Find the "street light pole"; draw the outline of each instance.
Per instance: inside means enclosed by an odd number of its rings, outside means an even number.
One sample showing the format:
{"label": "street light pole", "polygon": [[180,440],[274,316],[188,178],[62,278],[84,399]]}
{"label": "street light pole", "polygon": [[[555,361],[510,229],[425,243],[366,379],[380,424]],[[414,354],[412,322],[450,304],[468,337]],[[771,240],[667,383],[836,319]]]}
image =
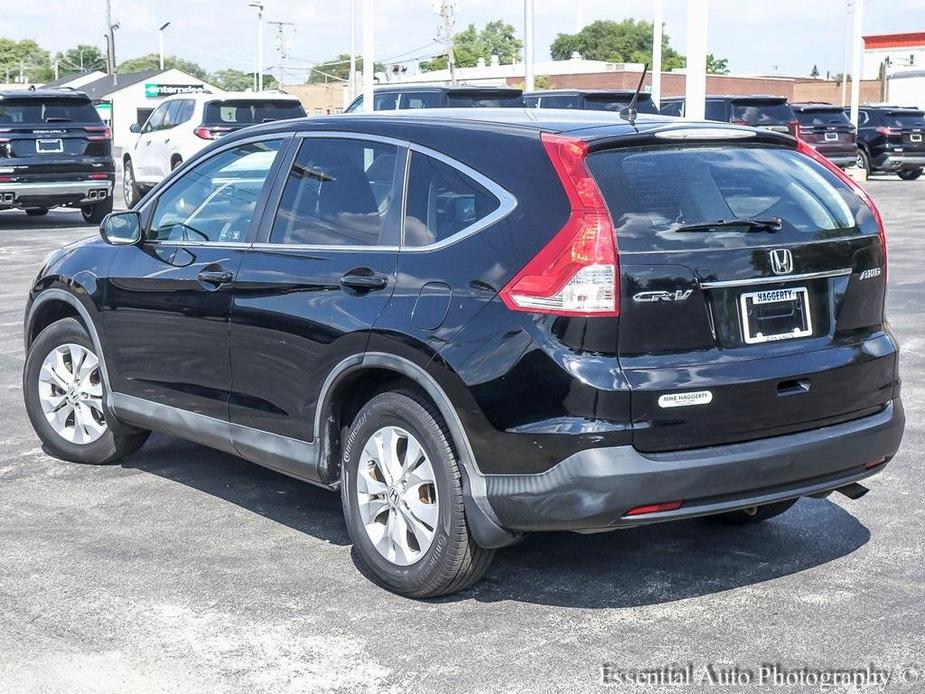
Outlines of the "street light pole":
{"label": "street light pole", "polygon": [[524,49],[525,71],[525,83],[524,90],[529,92],[534,90],[535,86],[534,63],[534,4],[533,0],[524,0]]}
{"label": "street light pole", "polygon": [[371,114],[374,110],[374,73],[375,69],[374,52],[374,0],[362,0],[362,23],[363,81],[363,110]]}
{"label": "street light pole", "polygon": [[703,120],[705,116],[706,82],[707,32],[708,0],[688,0],[688,18],[687,35],[688,53],[686,75],[685,117],[689,120]]}
{"label": "street light pole", "polygon": [[257,49],[256,62],[255,85],[257,91],[263,91],[263,17],[264,3],[258,0],[248,5],[257,9]]}
{"label": "street light pole", "polygon": [[356,63],[357,43],[356,18],[357,0],[350,0],[351,4],[351,48],[349,69],[350,71],[348,84],[349,86],[349,101],[352,101],[356,96]]}
{"label": "street light pole", "polygon": [[164,60],[165,56],[164,41],[164,30],[172,23],[168,21],[158,28],[159,40],[159,58],[160,69],[162,72],[165,68],[165,64]]}
{"label": "street light pole", "polygon": [[856,0],[854,4],[854,20],[852,42],[853,53],[850,116],[850,120],[857,129],[859,118],[860,85],[862,77],[863,61],[863,40],[862,36],[863,26],[863,12],[864,4],[863,0]]}
{"label": "street light pole", "polygon": [[664,19],[664,0],[654,0],[653,31],[652,65],[651,72],[651,98],[656,108],[660,107],[662,61],[663,27]]}

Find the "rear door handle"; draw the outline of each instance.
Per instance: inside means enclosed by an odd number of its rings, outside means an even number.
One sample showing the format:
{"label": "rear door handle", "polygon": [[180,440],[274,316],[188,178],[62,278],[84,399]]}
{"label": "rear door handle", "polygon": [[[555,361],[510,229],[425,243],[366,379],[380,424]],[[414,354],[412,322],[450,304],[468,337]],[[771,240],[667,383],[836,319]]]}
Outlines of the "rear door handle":
{"label": "rear door handle", "polygon": [[196,276],[200,281],[217,287],[223,285],[231,283],[235,276],[230,272],[217,270],[215,271],[203,270]]}
{"label": "rear door handle", "polygon": [[367,270],[366,273],[361,269],[348,272],[340,278],[340,284],[344,287],[348,287],[357,291],[371,291],[384,289],[388,284],[388,277],[384,275]]}

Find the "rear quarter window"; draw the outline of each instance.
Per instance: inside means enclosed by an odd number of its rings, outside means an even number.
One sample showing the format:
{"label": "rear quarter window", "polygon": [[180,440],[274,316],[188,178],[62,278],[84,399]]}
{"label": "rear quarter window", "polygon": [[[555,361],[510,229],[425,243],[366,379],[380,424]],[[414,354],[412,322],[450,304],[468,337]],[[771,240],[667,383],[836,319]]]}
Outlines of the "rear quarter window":
{"label": "rear quarter window", "polygon": [[[839,238],[879,232],[868,207],[836,175],[807,157],[789,149],[770,147],[709,146],[640,148],[598,152],[588,157],[588,165],[603,194],[616,227],[620,252],[670,251],[697,248],[727,248]],[[750,218],[779,218],[783,224],[778,232],[750,230],[745,226],[712,231],[678,232],[682,225]]]}

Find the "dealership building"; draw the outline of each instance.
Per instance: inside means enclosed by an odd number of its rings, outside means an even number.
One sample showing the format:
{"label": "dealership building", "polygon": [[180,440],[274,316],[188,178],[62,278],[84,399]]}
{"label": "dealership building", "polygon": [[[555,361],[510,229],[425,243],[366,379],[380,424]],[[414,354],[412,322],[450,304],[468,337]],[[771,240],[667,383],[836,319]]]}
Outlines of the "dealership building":
{"label": "dealership building", "polygon": [[86,75],[76,75],[71,78],[63,78],[48,86],[71,88],[85,92],[92,100],[104,121],[112,128],[114,148],[119,152],[133,145],[137,136],[129,131],[133,123],[143,124],[153,110],[166,98],[177,94],[210,92],[222,94],[222,90],[186,72],[176,69],[152,69],[133,73],[98,76],[95,80],[86,81]]}

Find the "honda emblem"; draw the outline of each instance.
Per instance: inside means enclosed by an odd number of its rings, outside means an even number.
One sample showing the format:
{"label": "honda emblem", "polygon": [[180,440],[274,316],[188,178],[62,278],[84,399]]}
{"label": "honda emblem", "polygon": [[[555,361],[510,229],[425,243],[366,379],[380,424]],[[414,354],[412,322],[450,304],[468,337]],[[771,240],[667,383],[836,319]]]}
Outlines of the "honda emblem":
{"label": "honda emblem", "polygon": [[770,252],[770,262],[773,273],[779,275],[790,274],[793,270],[793,259],[790,250],[785,248],[775,249]]}

